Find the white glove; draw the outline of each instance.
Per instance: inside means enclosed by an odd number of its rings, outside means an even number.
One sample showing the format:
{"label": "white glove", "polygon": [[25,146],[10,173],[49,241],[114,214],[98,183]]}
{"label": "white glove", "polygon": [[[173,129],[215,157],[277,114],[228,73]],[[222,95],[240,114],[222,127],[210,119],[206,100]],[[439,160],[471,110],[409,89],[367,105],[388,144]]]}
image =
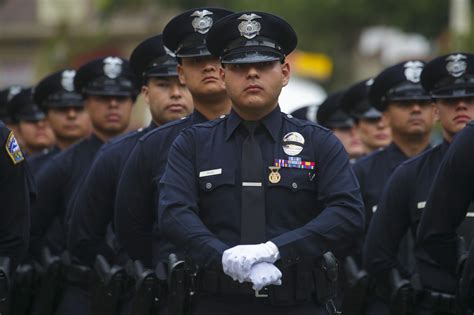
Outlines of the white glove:
{"label": "white glove", "polygon": [[279,253],[278,249],[274,243],[267,241],[269,242],[253,245],[239,245],[224,251],[222,258],[223,271],[235,280],[237,280],[241,283],[247,279],[250,273],[250,270],[253,265],[260,262],[274,263],[279,257]]}
{"label": "white glove", "polygon": [[250,271],[249,277],[248,277],[247,281],[254,283],[252,287],[255,291],[259,291],[266,286],[271,285],[281,285],[281,280],[282,274],[280,270],[275,266],[271,263],[265,262],[261,262],[253,265]]}

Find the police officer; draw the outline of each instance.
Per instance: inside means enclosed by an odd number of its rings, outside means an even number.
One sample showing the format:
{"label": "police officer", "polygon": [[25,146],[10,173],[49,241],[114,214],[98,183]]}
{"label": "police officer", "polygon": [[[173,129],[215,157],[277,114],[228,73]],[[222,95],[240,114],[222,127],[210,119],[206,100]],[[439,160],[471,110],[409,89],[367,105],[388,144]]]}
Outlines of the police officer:
{"label": "police officer", "polygon": [[8,103],[14,95],[18,94],[22,89],[22,87],[18,85],[12,85],[10,86],[5,88],[1,90],[0,91],[0,121],[2,121],[5,125],[5,126],[13,131],[13,127],[15,127],[9,116],[7,106]]}
{"label": "police officer", "polygon": [[381,72],[374,80],[369,93],[370,100],[376,109],[384,113],[392,132],[392,143],[384,149],[373,153],[361,159],[354,164],[353,168],[359,182],[366,210],[366,224],[368,225],[373,214],[376,210],[383,189],[390,175],[401,162],[420,153],[429,147],[430,134],[435,118],[435,110],[429,94],[423,89],[420,83],[420,75],[425,63],[418,60],[411,60],[390,67]]}
{"label": "police officer", "polygon": [[188,87],[192,95],[194,106],[194,112],[189,116],[181,120],[170,123],[149,133],[141,138],[131,153],[122,173],[117,190],[115,206],[115,226],[120,243],[124,246],[126,252],[133,259],[138,259],[144,262],[146,266],[150,266],[167,259],[167,251],[158,236],[155,237],[153,252],[156,258],[152,264],[152,233],[153,223],[156,219],[157,197],[158,183],[166,165],[168,151],[173,141],[182,130],[194,124],[217,118],[221,115],[230,112],[230,101],[225,91],[224,84],[219,75],[219,60],[215,57],[211,56],[206,46],[206,38],[209,27],[219,19],[231,13],[229,10],[205,7],[192,9],[173,18],[166,26],[163,32],[163,39],[166,46],[175,54],[179,62],[178,71],[180,81]]}
{"label": "police officer", "polygon": [[341,98],[341,103],[343,108],[354,120],[355,129],[364,148],[364,156],[376,150],[384,147],[390,144],[391,140],[391,132],[390,128],[386,122],[382,117],[382,113],[371,104],[368,98],[370,87],[373,83],[373,79],[367,79],[352,85],[344,92]]}
{"label": "police officer", "polygon": [[321,125],[332,130],[335,136],[341,141],[350,157],[351,161],[355,162],[355,160],[364,154],[363,147],[358,134],[354,126],[354,120],[342,108],[341,98],[343,94],[343,91],[339,91],[329,95],[319,107],[317,113],[317,122]]}
{"label": "police officer", "polygon": [[55,146],[29,159],[28,162],[33,173],[36,174],[41,166],[50,158],[73,144],[81,139],[90,135],[91,127],[89,116],[84,109],[82,96],[74,90],[74,86],[73,82],[76,71],[72,69],[65,69],[49,75],[41,80],[34,89],[33,96],[34,100],[46,114],[47,119],[51,128],[55,134],[56,142]]}
{"label": "police officer", "polygon": [[166,169],[160,184],[159,220],[161,232],[185,251],[187,257],[201,267],[194,314],[326,314],[324,306],[312,300],[316,284],[311,276],[316,261],[328,250],[338,251],[362,236],[364,222],[363,207],[356,179],[351,170],[348,157],[342,145],[330,131],[311,122],[296,119],[280,112],[278,96],[290,77],[290,68],[285,58],[296,46],[297,38],[291,26],[281,18],[262,12],[240,12],[228,16],[215,23],[209,32],[207,45],[210,51],[221,59],[222,67],[221,74],[232,102],[232,111],[228,116],[185,129],[176,139],[171,148]]}
{"label": "police officer", "polygon": [[46,118],[44,113],[34,101],[32,97],[32,88],[24,88],[19,93],[12,97],[8,104],[8,112],[12,121],[17,125],[16,132],[21,140],[20,145],[25,154],[29,156],[42,152],[42,150],[51,148],[55,143],[55,136]]}
{"label": "police officer", "polygon": [[[455,134],[462,130],[468,122],[474,118],[474,103],[472,98],[466,99],[466,92],[459,93],[459,87],[453,81],[455,74],[459,80],[466,81],[466,87],[474,88],[474,84],[466,80],[473,74],[469,70],[459,73],[451,70],[457,59],[467,63],[474,63],[474,54],[451,54],[439,57],[433,60],[426,65],[421,75],[421,83],[426,90],[432,94],[441,124],[444,138],[443,143],[401,164],[391,176],[380,199],[377,211],[374,215],[368,231],[365,244],[364,259],[367,270],[387,286],[388,279],[384,279],[392,268],[397,268],[402,276],[409,278],[413,276],[413,271],[397,259],[397,252],[403,237],[409,230],[415,239],[418,224],[424,209],[430,188],[439,165],[449,146]],[[416,272],[421,278],[421,282],[425,291],[420,296],[417,307],[419,312],[426,314],[440,312],[455,312],[455,310],[443,309],[443,301],[432,299],[433,291],[455,294],[456,280],[449,272],[443,272],[423,251],[418,251]],[[438,92],[442,89],[443,93]]]}
{"label": "police officer", "polygon": [[[78,188],[88,171],[95,155],[103,143],[120,134],[127,128],[133,104],[137,95],[138,87],[135,76],[130,69],[128,61],[117,56],[109,56],[91,61],[85,64],[78,70],[74,80],[75,89],[81,92],[84,98],[84,106],[90,117],[93,129],[92,135],[55,156],[40,170],[37,179],[39,190],[37,199],[32,217],[31,242],[31,252],[37,256],[42,246],[51,244],[43,244],[43,235],[54,217],[59,217],[64,224],[70,214],[70,205]],[[87,299],[83,297],[84,289],[88,284],[88,273],[71,267],[68,276],[69,285],[64,291],[62,303],[59,307],[58,314],[87,314]],[[60,253],[64,248],[54,248],[52,253]]]}
{"label": "police officer", "polygon": [[30,218],[30,210],[31,202],[35,195],[35,189],[29,169],[22,151],[17,142],[13,132],[0,121],[0,141],[2,153],[0,156],[0,199],[2,204],[0,212],[1,219],[0,228],[2,237],[0,249],[0,257],[10,257],[12,269],[26,256],[28,245]]}

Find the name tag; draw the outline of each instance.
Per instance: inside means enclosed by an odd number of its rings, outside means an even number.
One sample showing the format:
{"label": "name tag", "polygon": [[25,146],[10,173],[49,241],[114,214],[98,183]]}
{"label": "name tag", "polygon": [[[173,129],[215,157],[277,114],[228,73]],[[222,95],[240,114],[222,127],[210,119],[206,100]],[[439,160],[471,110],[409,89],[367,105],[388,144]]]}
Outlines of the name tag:
{"label": "name tag", "polygon": [[222,174],[222,168],[218,168],[220,169],[206,170],[208,171],[202,171],[199,173],[199,177],[206,177],[211,176],[218,175]]}
{"label": "name tag", "polygon": [[474,217],[474,212],[467,212],[466,217]]}
{"label": "name tag", "polygon": [[422,201],[424,202],[418,202],[417,204],[417,208],[420,209],[424,209],[426,205],[426,201]]}
{"label": "name tag", "polygon": [[260,182],[242,182],[242,186],[247,187],[261,187],[262,185],[262,183]]}

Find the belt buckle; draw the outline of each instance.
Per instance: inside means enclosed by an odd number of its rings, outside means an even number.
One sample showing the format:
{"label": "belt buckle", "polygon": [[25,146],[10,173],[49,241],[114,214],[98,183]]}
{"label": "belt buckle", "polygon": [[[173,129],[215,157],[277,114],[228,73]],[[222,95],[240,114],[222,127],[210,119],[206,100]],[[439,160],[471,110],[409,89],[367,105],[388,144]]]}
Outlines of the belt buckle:
{"label": "belt buckle", "polygon": [[268,292],[267,288],[263,288],[262,290],[255,291],[255,297],[258,298],[268,298]]}

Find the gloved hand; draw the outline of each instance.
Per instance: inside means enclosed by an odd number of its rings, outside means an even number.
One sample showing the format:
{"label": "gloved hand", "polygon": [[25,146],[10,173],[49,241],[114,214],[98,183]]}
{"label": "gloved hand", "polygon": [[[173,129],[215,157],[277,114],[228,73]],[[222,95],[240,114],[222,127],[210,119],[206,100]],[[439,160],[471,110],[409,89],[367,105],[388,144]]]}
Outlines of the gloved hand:
{"label": "gloved hand", "polygon": [[274,243],[267,241],[269,242],[253,245],[239,245],[224,251],[222,258],[223,271],[235,280],[237,280],[242,283],[244,281],[248,278],[252,266],[257,263],[262,262],[274,263],[279,257],[279,253],[278,249]]}
{"label": "gloved hand", "polygon": [[280,270],[275,266],[271,263],[265,262],[261,262],[253,265],[250,271],[249,277],[248,277],[247,281],[254,283],[252,287],[255,291],[259,291],[266,286],[271,285],[280,285],[282,284],[281,280],[282,274]]}

